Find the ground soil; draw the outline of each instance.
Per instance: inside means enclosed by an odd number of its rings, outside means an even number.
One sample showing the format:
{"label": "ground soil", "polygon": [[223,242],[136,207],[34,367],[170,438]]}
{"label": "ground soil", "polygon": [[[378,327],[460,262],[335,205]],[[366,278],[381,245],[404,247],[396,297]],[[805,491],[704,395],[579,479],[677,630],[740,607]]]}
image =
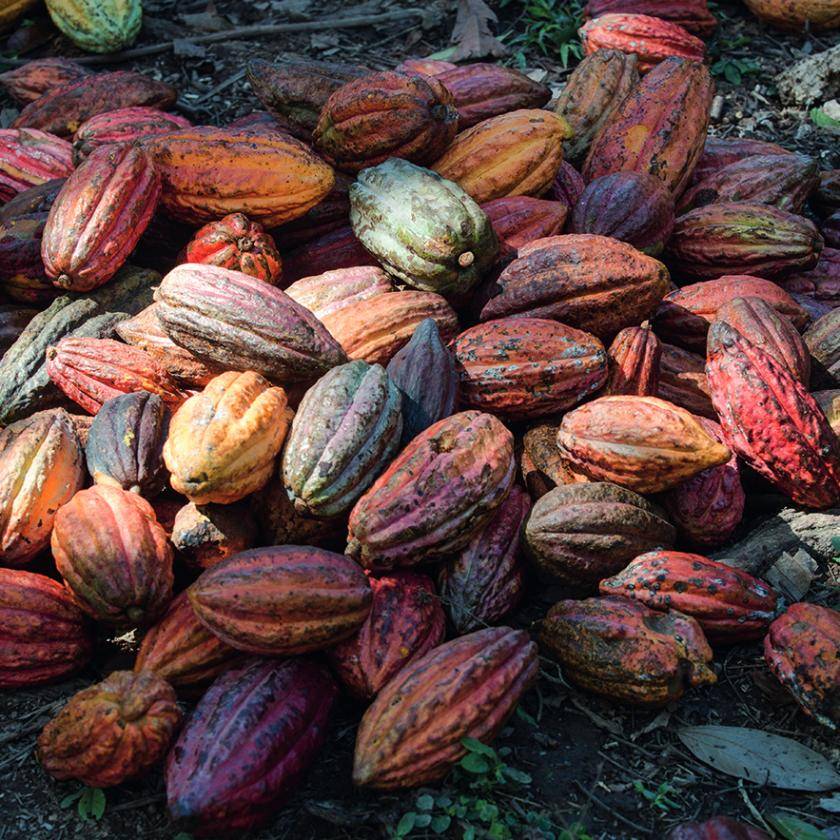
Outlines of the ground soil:
{"label": "ground soil", "polygon": [[[513,750],[506,760],[534,777],[528,788],[498,791],[495,799],[513,813],[544,812],[559,831],[577,823],[592,838],[657,838],[676,822],[723,813],[751,821],[781,809],[805,819],[836,838],[838,817],[818,808],[819,795],[789,793],[725,776],[694,760],[675,735],[681,724],[717,723],[752,727],[792,737],[840,764],[839,742],[803,715],[767,674],[757,643],[717,651],[718,685],[693,692],[664,713],[629,711],[565,687],[557,668],[546,660],[539,686],[523,702],[536,725],[517,715],[498,742]],[[79,788],[75,783],[56,783],[41,770],[34,756],[35,735],[71,694],[117,668],[132,666],[131,642],[101,639],[96,661],[75,680],[38,690],[0,695],[0,840],[86,838],[144,838],[170,840],[180,831],[167,820],[161,774],[108,791],[106,815],[98,822],[81,821],[73,807],[61,808],[61,799]],[[246,59],[304,56],[363,63],[376,68],[392,67],[408,55],[427,55],[447,46],[455,3],[434,0],[423,5],[429,10],[426,29],[405,21],[379,27],[264,37],[171,51],[124,65],[163,79],[181,90],[180,110],[196,122],[222,124],[259,107],[241,75]],[[711,129],[715,134],[757,136],[817,157],[823,169],[840,166],[838,138],[812,126],[805,112],[783,108],[775,95],[773,77],[793,61],[838,43],[838,36],[787,35],[763,28],[738,3],[728,0],[713,6],[723,25],[711,49],[757,61],[761,71],[736,85],[718,79],[724,107]],[[377,796],[353,790],[350,780],[355,727],[361,709],[344,699],[336,714],[329,745],[296,794],[258,838],[383,838],[413,803],[416,794]],[[294,14],[318,17],[413,6],[410,2],[372,2],[350,9],[345,3],[301,0],[219,2],[215,10],[234,25],[261,23]],[[187,37],[213,25],[205,0],[145,0],[146,20],[138,46]],[[37,23],[24,38],[18,32],[12,48],[33,47],[27,55],[79,54],[47,26]],[[525,606],[511,623],[530,628],[559,594],[532,585]],[[547,82],[559,88],[567,72],[552,57],[526,52],[528,70],[545,69]],[[650,791],[667,782],[676,807],[659,810],[635,789],[639,781]],[[501,29],[517,29],[520,4],[510,3],[500,11]],[[817,582],[808,599],[836,603],[836,593]],[[15,104],[0,98],[0,121],[6,126],[16,115]],[[744,529],[753,526],[763,511],[750,511]],[[449,781],[437,788],[459,792],[458,782]],[[723,40],[738,47],[720,47]]]}

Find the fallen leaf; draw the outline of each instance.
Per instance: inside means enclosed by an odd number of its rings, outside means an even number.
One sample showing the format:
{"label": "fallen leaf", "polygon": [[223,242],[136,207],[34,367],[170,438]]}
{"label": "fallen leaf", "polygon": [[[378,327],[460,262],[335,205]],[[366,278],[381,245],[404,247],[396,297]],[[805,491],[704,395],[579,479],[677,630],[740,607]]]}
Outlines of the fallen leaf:
{"label": "fallen leaf", "polygon": [[831,813],[840,813],[840,792],[829,797],[820,798],[818,802],[820,808]]}
{"label": "fallen leaf", "polygon": [[826,840],[826,836],[821,830],[798,818],[788,814],[776,813],[766,818],[767,823],[785,840]]}
{"label": "fallen leaf", "polygon": [[509,50],[494,37],[491,25],[497,22],[497,16],[483,0],[459,0],[457,14],[450,41],[457,46],[451,60],[455,62],[462,60],[505,56]]}
{"label": "fallen leaf", "polygon": [[791,602],[800,601],[805,595],[810,587],[811,583],[819,568],[817,563],[805,549],[799,548],[792,554],[784,551],[779,558],[766,572],[764,577],[774,588],[778,590]]}
{"label": "fallen leaf", "polygon": [[724,773],[760,784],[791,790],[817,791],[832,790],[840,785],[840,775],[822,755],[789,738],[748,728],[711,725],[680,728],[677,734],[681,741],[699,760]]}

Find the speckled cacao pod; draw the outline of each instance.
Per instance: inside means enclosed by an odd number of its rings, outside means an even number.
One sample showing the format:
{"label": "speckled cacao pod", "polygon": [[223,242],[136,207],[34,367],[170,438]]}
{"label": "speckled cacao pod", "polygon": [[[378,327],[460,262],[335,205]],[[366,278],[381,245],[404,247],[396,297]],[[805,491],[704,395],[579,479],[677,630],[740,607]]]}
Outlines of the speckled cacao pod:
{"label": "speckled cacao pod", "polygon": [[71,499],[84,483],[85,477],[81,448],[68,416],[61,408],[35,413],[30,417],[11,424],[0,432],[0,565],[17,566],[26,564],[48,545],[56,511]]}
{"label": "speckled cacao pod", "polygon": [[85,617],[62,585],[46,576],[23,571],[0,568],[0,689],[19,689],[65,679],[85,665],[92,652],[92,640]]}
{"label": "speckled cacao pod", "polygon": [[120,627],[149,626],[162,615],[171,599],[173,582],[172,564],[173,558],[172,548],[149,503],[138,495],[110,486],[96,485],[79,492],[57,512],[51,540],[51,545],[56,567],[81,608],[98,621]]}
{"label": "speckled cacao pod", "polygon": [[327,738],[329,717],[337,693],[335,683],[323,668],[304,658],[282,660],[252,659],[220,676],[197,705],[169,756],[166,769],[167,802],[171,818],[184,822],[199,835],[215,834],[228,837],[265,823],[292,792]]}
{"label": "speckled cacao pod", "polygon": [[257,526],[246,504],[223,505],[215,504],[197,505],[191,502],[179,509],[175,517],[170,538],[180,556],[196,567],[207,568],[230,556],[253,547],[257,544]]}
{"label": "speckled cacao pod", "polygon": [[609,13],[624,13],[650,15],[674,23],[699,36],[709,36],[714,30],[718,22],[708,9],[706,0],[589,0],[586,9],[587,16],[594,18]]}
{"label": "speckled cacao pod", "polygon": [[692,183],[697,183],[725,167],[749,157],[770,155],[774,156],[794,153],[774,143],[751,138],[744,138],[732,137],[726,138],[709,136],[706,139],[702,154],[695,168],[692,178]]}
{"label": "speckled cacao pod", "polygon": [[816,508],[829,507],[840,499],[840,442],[814,399],[788,369],[724,322],[717,321],[711,327],[708,340],[707,374],[714,406],[719,416],[727,444],[754,469],[800,505]]}
{"label": "speckled cacao pod", "polygon": [[88,52],[99,53],[115,53],[131,45],[140,31],[142,16],[142,0],[47,0],[46,7],[55,26],[77,46]]}
{"label": "speckled cacao pod", "polygon": [[781,0],[745,0],[747,6],[757,17],[780,29],[794,31],[802,31],[807,29],[813,31],[821,31],[840,27],[840,11],[832,0],[795,0],[788,2]]}
{"label": "speckled cacao pod", "polygon": [[445,637],[445,616],[431,579],[425,575],[409,571],[395,571],[391,575],[369,579],[373,597],[370,612],[356,634],[339,643],[328,651],[328,658],[343,685],[357,698],[370,701],[400,671],[440,644]]}
{"label": "speckled cacao pod", "polygon": [[496,736],[524,693],[535,681],[538,669],[537,650],[525,632],[501,627],[481,630],[440,645],[402,670],[381,691],[362,719],[356,738],[353,779],[357,785],[377,789],[395,789],[415,787],[442,779],[466,752],[461,739],[469,737],[488,743]]}
{"label": "speckled cacao pod", "polygon": [[156,314],[169,337],[205,362],[230,370],[255,371],[273,380],[282,382],[311,381],[347,359],[344,352],[322,324],[305,308],[274,287],[248,275],[213,266],[186,264],[177,267],[167,274],[155,292]]}
{"label": "speckled cacao pod", "polygon": [[78,81],[90,75],[90,71],[77,62],[61,57],[50,57],[26,62],[21,66],[0,74],[0,83],[12,98],[24,104],[31,102],[61,86]]}
{"label": "speckled cacao pod", "polygon": [[22,192],[51,180],[68,176],[73,171],[72,154],[72,147],[64,140],[49,133],[35,129],[1,129],[0,134],[0,201],[5,202]]}
{"label": "speckled cacao pod", "polygon": [[685,823],[675,827],[666,836],[666,840],[770,840],[770,836],[763,831],[752,826],[725,816],[717,816],[701,823],[695,822]]}
{"label": "speckled cacao pod", "polygon": [[442,600],[449,618],[458,634],[467,633],[498,621],[514,609],[520,601],[524,585],[522,564],[520,558],[520,538],[524,522],[531,508],[531,502],[526,492],[515,485],[492,520],[476,534],[465,548],[441,567],[438,580]]}
{"label": "speckled cacao pod", "polygon": [[345,307],[380,294],[394,290],[392,279],[380,268],[371,265],[327,271],[321,274],[302,278],[293,283],[284,290],[287,295],[306,308],[321,320]]}
{"label": "speckled cacao pod", "polygon": [[172,601],[166,613],[145,635],[137,655],[134,668],[135,673],[152,673],[165,680],[175,689],[187,695],[206,686],[220,674],[232,667],[241,656],[238,652],[226,645],[204,627],[197,619],[185,591]]}
{"label": "speckled cacao pod", "polygon": [[778,597],[769,585],[746,572],[696,554],[674,551],[652,551],[635,558],[623,571],[600,582],[600,592],[604,595],[620,595],[640,602],[656,610],[673,609],[696,619],[709,639],[716,643],[734,643],[763,637],[775,615]]}
{"label": "speckled cacao pod", "polygon": [[350,219],[354,232],[361,242],[380,262],[387,271],[417,289],[448,294],[463,294],[475,285],[482,273],[493,264],[498,247],[492,226],[480,207],[457,185],[433,172],[403,160],[392,159],[361,173],[350,189]]}
{"label": "speckled cacao pod", "polygon": [[805,333],[803,337],[812,357],[812,378],[819,387],[832,387],[840,385],[840,307],[826,314],[813,323]]}
{"label": "speckled cacao pod", "polygon": [[562,665],[564,676],[581,687],[614,700],[645,707],[659,707],[680,698],[686,689],[716,683],[716,674],[711,670],[712,652],[697,621],[677,612],[661,613],[619,595],[579,600],[560,601],[551,608],[540,626],[539,645]]}
{"label": "speckled cacao pod", "polygon": [[661,356],[661,344],[656,336],[648,326],[625,328],[618,333],[607,351],[609,373],[604,395],[616,395],[656,396],[658,391]]}
{"label": "speckled cacao pod", "polygon": [[512,435],[495,417],[475,411],[465,411],[439,421],[414,438],[356,505],[350,515],[347,554],[374,571],[417,564],[431,558],[444,557],[464,547],[475,533],[489,521],[510,490],[515,476]]}
{"label": "speckled cacao pod", "polygon": [[667,343],[662,341],[661,348],[659,383],[656,396],[679,406],[700,417],[717,420],[717,416],[712,405],[710,392],[705,372],[705,357]]}
{"label": "speckled cacao pod", "polygon": [[650,316],[669,287],[669,274],[663,264],[624,243],[596,235],[581,234],[549,237],[535,241],[520,249],[518,258],[507,266],[494,285],[494,294],[481,310],[481,321],[509,316],[550,318],[591,333],[602,339],[609,338],[624,327],[637,324]]}
{"label": "speckled cacao pod", "polygon": [[568,409],[602,387],[607,377],[607,358],[602,342],[589,334],[550,320],[524,317],[501,319],[474,326],[459,335],[452,344],[460,386],[460,400],[462,405],[512,419],[530,419]]}
{"label": "speckled cacao pod", "polygon": [[805,712],[824,726],[837,730],[840,723],[840,613],[827,607],[802,602],[794,604],[772,624],[764,641],[764,655],[769,668],[794,697]]}
{"label": "speckled cacao pod", "polygon": [[93,788],[110,787],[145,773],[165,755],[181,723],[181,715],[173,688],[164,680],[151,673],[135,674],[129,671],[115,671],[103,681],[75,694],[38,737],[36,756],[46,771],[58,780],[75,779]]}
{"label": "speckled cacao pod", "polygon": [[48,216],[48,212],[38,212],[12,218],[0,227],[0,291],[9,299],[18,303],[47,305],[61,294],[61,290],[54,286],[46,274],[41,253],[41,244],[44,230]]}
{"label": "speckled cacao pod", "polygon": [[556,487],[536,502],[525,527],[524,538],[528,555],[540,573],[547,578],[564,584],[592,590],[602,579],[618,572],[632,559],[642,553],[661,546],[671,549],[677,534],[660,510],[637,493],[609,483],[593,482]]}
{"label": "speckled cacao pod", "polygon": [[399,446],[402,432],[401,394],[382,367],[357,360],[332,369],[306,392],[295,415],[282,457],[282,468],[284,483],[295,506],[301,513],[327,518],[347,512],[391,461]]}
{"label": "speckled cacao pod", "polygon": [[520,109],[485,120],[458,134],[445,153],[432,166],[441,176],[455,182],[479,203],[506,196],[517,195],[540,196],[549,189],[557,169],[562,161],[562,143],[572,136],[572,129],[563,118],[548,111],[537,109]]}
{"label": "speckled cacao pod", "polygon": [[564,416],[558,435],[558,442],[562,453],[574,466],[596,481],[609,481],[642,493],[659,492],[673,487],[704,469],[729,461],[730,451],[708,434],[694,417],[686,410],[655,397],[621,396],[606,396],[585,404]]}
{"label": "speckled cacao pod", "polygon": [[364,247],[354,234],[352,227],[346,225],[330,231],[311,240],[283,254],[283,282],[291,282],[337,270],[366,266],[379,266],[377,259]]}
{"label": "speckled cacao pod", "polygon": [[622,13],[607,13],[589,21],[578,31],[586,54],[591,54],[600,49],[617,49],[637,56],[639,73],[645,74],[666,58],[677,57],[701,63],[705,56],[705,43],[679,25],[661,18],[644,14]]}
{"label": "speckled cacao pod", "polygon": [[504,260],[515,258],[518,249],[537,239],[561,234],[570,210],[564,202],[538,199],[526,196],[510,196],[487,202],[480,206],[489,219],[500,245],[499,259]]}
{"label": "speckled cacao pod", "polygon": [[736,298],[760,298],[790,320],[797,329],[803,328],[808,320],[807,314],[786,292],[773,282],[748,275],[730,275],[685,286],[666,295],[657,309],[654,321],[654,329],[663,340],[701,353],[705,352],[708,328],[722,306]]}
{"label": "speckled cacao pod", "polygon": [[200,621],[221,640],[239,650],[265,655],[295,655],[329,647],[355,633],[369,614],[372,596],[368,579],[356,563],[348,557],[313,547],[275,546],[242,552],[207,569],[188,590],[188,597]]}
{"label": "speckled cacao pod", "polygon": [[695,165],[703,150],[714,87],[708,69],[698,62],[679,58],[667,58],[654,68],[634,89],[613,114],[590,146],[583,173],[587,181],[619,171],[646,172],[658,178],[674,196],[679,195],[688,183]]}
{"label": "speckled cacao pod", "polygon": [[822,251],[818,261],[814,268],[803,272],[798,272],[781,279],[778,283],[791,294],[804,295],[819,303],[823,303],[832,308],[840,307],[840,249],[826,247]]}
{"label": "speckled cacao pod", "polygon": [[564,142],[564,152],[572,162],[579,163],[583,161],[591,143],[638,82],[637,56],[616,50],[599,49],[584,58],[573,71],[559,95],[554,106],[556,112],[566,120],[574,132],[573,136]]}

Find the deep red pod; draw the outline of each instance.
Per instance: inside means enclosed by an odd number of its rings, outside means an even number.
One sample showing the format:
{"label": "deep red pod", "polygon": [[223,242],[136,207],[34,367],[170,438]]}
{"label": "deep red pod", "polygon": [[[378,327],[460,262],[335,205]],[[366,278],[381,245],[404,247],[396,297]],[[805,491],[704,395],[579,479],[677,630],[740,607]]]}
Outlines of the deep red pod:
{"label": "deep red pod", "polygon": [[755,155],[768,155],[795,154],[776,144],[752,138],[723,138],[710,136],[706,138],[703,150],[692,177],[692,183],[696,183],[702,180],[712,173],[744,158]]}
{"label": "deep red pod", "polygon": [[589,0],[586,9],[587,16],[593,18],[609,13],[623,13],[642,14],[657,17],[678,25],[690,32],[700,36],[709,36],[717,26],[717,20],[708,8],[706,0]]}
{"label": "deep red pod", "polygon": [[607,351],[609,371],[608,379],[604,391],[606,395],[629,394],[643,396],[657,396],[662,349],[658,338],[648,326],[626,327],[618,333]]}
{"label": "deep red pod", "polygon": [[348,174],[336,172],[334,185],[328,194],[317,204],[300,217],[289,221],[271,231],[279,248],[286,250],[296,248],[338,229],[349,225],[349,216],[350,204],[348,190],[354,179]]}
{"label": "deep red pod", "polygon": [[73,171],[72,148],[67,141],[46,132],[35,129],[1,129],[0,134],[0,202],[6,202],[23,191],[51,180],[68,176]]}
{"label": "deep red pod", "polygon": [[537,239],[560,234],[566,222],[569,211],[567,204],[561,201],[552,201],[525,196],[509,196],[492,200],[481,205],[482,209],[488,217],[500,243],[499,260],[514,258],[519,248]]}
{"label": "deep red pod", "polygon": [[369,579],[373,596],[370,612],[358,632],[347,640],[340,642],[328,651],[327,655],[340,680],[354,696],[369,701],[403,668],[442,642],[445,635],[445,617],[432,580],[426,575],[409,571],[395,571],[386,576]]}
{"label": "deep red pod", "polygon": [[824,304],[832,308],[840,307],[840,248],[824,248],[816,265],[810,270],[794,274],[780,280],[779,284],[792,295],[803,295],[818,303]]}
{"label": "deep red pod", "polygon": [[283,255],[283,286],[305,277],[315,276],[337,269],[379,265],[375,257],[366,250],[348,225],[331,231],[310,241],[288,252]]}
{"label": "deep red pod", "polygon": [[324,669],[303,657],[285,660],[253,659],[219,677],[197,705],[168,757],[166,771],[167,804],[172,818],[184,823],[199,836],[214,835],[229,836],[265,823],[283,800],[290,795],[324,743],[331,711],[337,691],[334,682]]}
{"label": "deep red pod", "polygon": [[72,60],[60,57],[51,57],[29,61],[21,66],[0,74],[0,82],[10,96],[19,102],[26,104],[60,86],[81,80],[90,74],[89,70]]}
{"label": "deep red pod", "polygon": [[701,823],[695,822],[685,823],[674,828],[666,835],[666,840],[770,840],[770,836],[763,831],[752,826],[725,816],[717,816]]}
{"label": "deep red pod", "polygon": [[11,218],[0,225],[0,293],[4,293],[10,300],[20,303],[39,304],[46,306],[61,294],[61,290],[55,287],[46,276],[41,255],[41,242],[48,213],[43,210]]}
{"label": "deep red pod", "polygon": [[572,164],[564,160],[558,169],[552,185],[552,194],[555,201],[564,203],[570,212],[580,198],[585,188],[585,183],[583,177]]}

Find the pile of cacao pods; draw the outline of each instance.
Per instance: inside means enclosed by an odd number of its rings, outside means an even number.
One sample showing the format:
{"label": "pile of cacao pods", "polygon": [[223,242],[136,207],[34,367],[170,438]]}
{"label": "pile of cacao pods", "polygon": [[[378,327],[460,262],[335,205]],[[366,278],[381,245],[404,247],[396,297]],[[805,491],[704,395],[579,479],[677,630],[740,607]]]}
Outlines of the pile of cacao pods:
{"label": "pile of cacao pods", "polygon": [[[223,127],[197,126],[170,112],[176,91],[135,72],[89,73],[63,58],[34,61],[0,78],[25,106],[12,128],[0,131],[0,424],[0,688],[13,690],[64,679],[86,667],[99,637],[136,630],[136,665],[76,694],[38,739],[38,758],[52,776],[105,788],[164,765],[169,812],[194,831],[227,835],[265,823],[319,755],[339,690],[367,705],[357,733],[353,778],[357,785],[386,791],[436,782],[464,755],[463,737],[492,741],[538,673],[538,647],[527,631],[502,625],[539,579],[567,590],[534,630],[540,646],[574,685],[621,703],[657,708],[716,680],[712,649],[762,638],[768,666],[811,718],[832,729],[840,720],[840,614],[822,605],[784,602],[768,583],[705,554],[725,546],[742,524],[746,486],[770,488],[803,509],[829,509],[840,500],[840,175],[770,142],[707,137],[712,78],[698,56],[624,52],[619,38],[610,49],[592,49],[551,105],[549,88],[505,66],[410,59],[392,72],[318,62],[249,65],[251,87],[264,108]],[[705,2],[692,1],[698,20],[680,19],[702,33],[711,24]]]}

